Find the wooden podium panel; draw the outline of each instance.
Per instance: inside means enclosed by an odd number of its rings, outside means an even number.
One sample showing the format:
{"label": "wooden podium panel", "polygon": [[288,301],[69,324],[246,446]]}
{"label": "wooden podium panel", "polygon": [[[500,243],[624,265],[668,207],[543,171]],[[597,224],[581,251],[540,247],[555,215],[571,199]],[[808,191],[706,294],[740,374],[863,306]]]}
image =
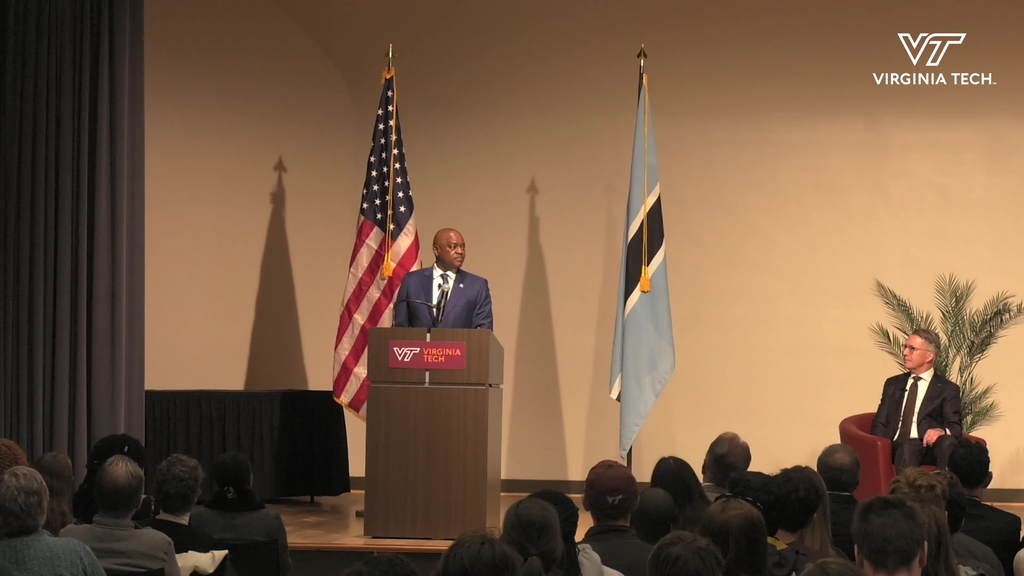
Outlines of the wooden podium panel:
{"label": "wooden podium panel", "polygon": [[[370,330],[368,373],[371,382],[367,399],[366,481],[364,535],[386,538],[454,539],[467,531],[499,525],[500,506],[503,349],[490,330],[439,329],[379,328]],[[423,342],[466,342],[465,368],[456,370],[391,368],[389,361],[390,341]]]}

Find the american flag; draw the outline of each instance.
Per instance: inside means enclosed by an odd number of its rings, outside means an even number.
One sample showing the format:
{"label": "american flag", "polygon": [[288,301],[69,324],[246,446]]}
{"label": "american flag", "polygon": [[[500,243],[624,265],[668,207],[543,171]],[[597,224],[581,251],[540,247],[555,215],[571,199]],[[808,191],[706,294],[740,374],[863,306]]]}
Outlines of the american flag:
{"label": "american flag", "polygon": [[[379,326],[390,326],[392,322],[392,304],[405,273],[420,268],[418,239],[413,212],[413,200],[407,172],[406,160],[397,109],[394,70],[385,71],[382,91],[376,116],[357,222],[356,235],[335,344],[333,393],[336,400],[361,418],[365,418],[367,390],[370,383],[367,379],[367,349],[369,329]],[[390,277],[385,269],[385,261],[391,262]]]}

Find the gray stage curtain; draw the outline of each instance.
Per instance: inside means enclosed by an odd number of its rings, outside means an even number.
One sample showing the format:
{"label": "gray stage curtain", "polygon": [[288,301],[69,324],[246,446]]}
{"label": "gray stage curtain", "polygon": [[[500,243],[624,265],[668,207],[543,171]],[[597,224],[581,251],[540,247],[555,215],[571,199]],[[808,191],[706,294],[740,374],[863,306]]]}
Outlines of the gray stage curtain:
{"label": "gray stage curtain", "polygon": [[2,65],[0,187],[0,434],[20,443],[31,459],[51,449],[69,454],[81,478],[90,444],[107,433],[124,432],[144,439],[144,181],[143,0],[0,0],[0,61]]}

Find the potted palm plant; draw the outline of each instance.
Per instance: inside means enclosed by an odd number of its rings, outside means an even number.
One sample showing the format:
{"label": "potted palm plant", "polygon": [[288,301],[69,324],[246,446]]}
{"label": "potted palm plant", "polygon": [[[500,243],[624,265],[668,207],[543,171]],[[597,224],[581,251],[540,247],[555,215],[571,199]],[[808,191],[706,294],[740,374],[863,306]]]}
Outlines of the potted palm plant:
{"label": "potted palm plant", "polygon": [[971,301],[975,291],[975,281],[962,281],[952,274],[937,277],[934,286],[938,320],[930,312],[915,306],[888,286],[876,279],[874,291],[887,311],[891,329],[879,321],[870,327],[870,331],[876,346],[903,367],[902,349],[908,335],[915,329],[928,328],[942,335],[942,345],[934,366],[937,373],[960,385],[961,393],[963,432],[968,433],[995,422],[1002,416],[1001,409],[995,395],[996,383],[983,384],[975,372],[978,363],[985,358],[1001,337],[1024,318],[1024,301],[1015,301],[1016,296],[1005,291],[993,295],[978,308],[971,308]]}

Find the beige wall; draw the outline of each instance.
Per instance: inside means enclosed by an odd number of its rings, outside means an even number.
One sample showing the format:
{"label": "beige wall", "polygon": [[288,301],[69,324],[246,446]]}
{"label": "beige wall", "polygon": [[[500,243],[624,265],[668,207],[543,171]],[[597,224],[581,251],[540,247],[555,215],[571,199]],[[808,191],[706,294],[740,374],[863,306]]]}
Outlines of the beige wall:
{"label": "beige wall", "polygon": [[[721,430],[732,429],[751,441],[755,468],[768,471],[813,460],[823,446],[837,440],[837,423],[844,415],[873,410],[883,379],[897,370],[872,344],[866,328],[885,315],[870,290],[879,277],[919,303],[929,302],[933,277],[945,271],[976,279],[982,297],[1004,288],[1024,295],[1024,236],[1019,228],[1024,180],[1024,57],[1023,6],[1018,2],[617,2],[392,2],[384,5],[323,0],[147,1],[147,389],[243,389],[253,370],[295,375],[299,386],[329,390],[334,336],[386,43],[395,42],[403,126],[426,262],[433,229],[456,225],[470,244],[466,268],[491,279],[497,334],[506,351],[504,478],[581,479],[594,461],[617,454],[617,405],[606,397],[614,303],[635,108],[636,50],[647,43],[667,236],[678,368],[634,446],[636,473],[645,479],[659,456],[676,453],[698,467],[708,442]],[[897,32],[967,31],[965,45],[951,47],[939,70],[992,72],[997,86],[876,86],[870,73],[912,70]],[[1004,339],[979,370],[985,381],[1000,381],[999,400],[1011,416],[1024,411],[1024,328]],[[990,441],[998,487],[1024,487],[1024,423],[1008,417],[980,433]],[[287,245],[270,201],[278,154],[285,160]],[[364,426],[349,419],[352,474],[364,474]],[[531,240],[528,185],[536,183],[536,235]],[[284,328],[268,330],[253,319],[259,306]],[[274,337],[294,333],[275,358]]]}

